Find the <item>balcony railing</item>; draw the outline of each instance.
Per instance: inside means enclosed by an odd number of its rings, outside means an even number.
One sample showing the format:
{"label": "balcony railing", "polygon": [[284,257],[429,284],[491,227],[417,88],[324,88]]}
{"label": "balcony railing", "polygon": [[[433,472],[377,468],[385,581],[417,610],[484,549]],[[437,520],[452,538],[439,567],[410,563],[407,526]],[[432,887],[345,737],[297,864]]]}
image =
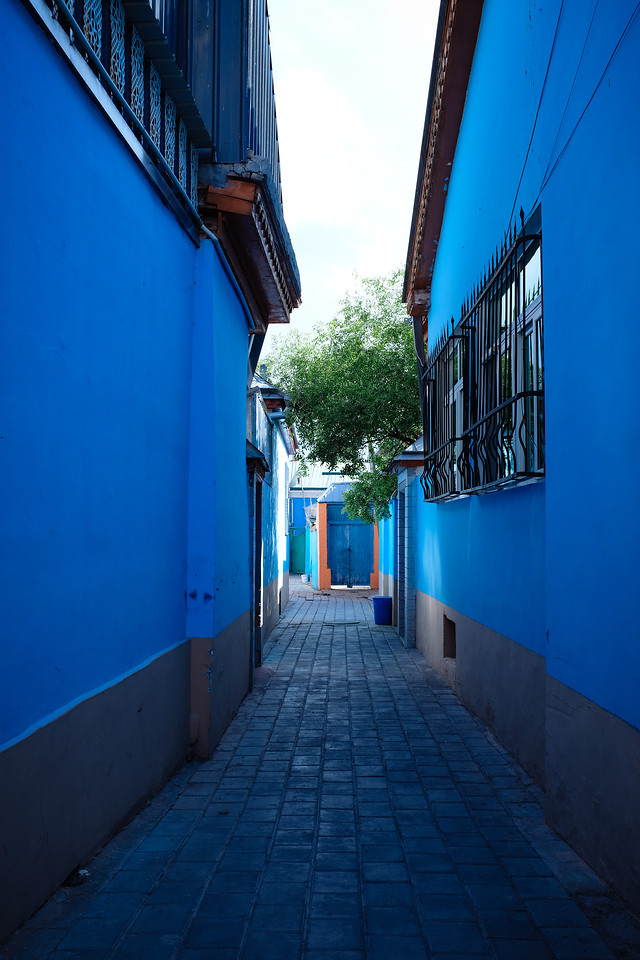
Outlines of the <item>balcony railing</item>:
{"label": "balcony railing", "polygon": [[255,156],[262,157],[268,161],[270,174],[277,198],[282,203],[279,148],[273,77],[270,47],[268,14],[266,0],[250,0],[249,6],[248,41],[248,98],[249,106],[248,129],[248,147]]}
{"label": "balcony railing", "polygon": [[23,0],[34,16],[49,33],[97,102],[136,152],[142,148],[147,158],[147,168],[165,193],[173,196],[182,210],[181,220],[192,228],[197,219],[198,147],[207,142],[207,136],[194,108],[188,87],[172,55],[154,60],[149,57],[144,37],[150,35],[149,24],[152,20],[156,53],[168,47],[148,4],[144,4],[146,20],[134,21],[129,13],[137,5],[121,0]]}
{"label": "balcony railing", "polygon": [[272,195],[278,204],[282,203],[278,135],[270,45],[268,12],[266,0],[216,0],[216,22],[217,28],[214,102],[225,106],[214,113],[215,160],[223,164],[235,164],[258,160],[260,168],[269,176]]}
{"label": "balcony railing", "polygon": [[[198,223],[198,171],[200,162],[232,164],[260,161],[260,168],[268,174],[272,199],[281,207],[280,161],[266,0],[57,0],[22,0],[44,27],[49,31],[95,97],[95,77],[104,90],[103,106],[115,105],[118,115],[150,158],[166,187],[176,196],[192,223]],[[73,57],[76,50],[83,62]]]}
{"label": "balcony railing", "polygon": [[268,323],[288,321],[291,311],[300,301],[300,278],[282,210],[279,152],[266,0],[21,0],[71,67],[91,98],[154,183],[163,200],[196,244],[207,230],[215,234],[247,301],[253,332],[263,337]]}

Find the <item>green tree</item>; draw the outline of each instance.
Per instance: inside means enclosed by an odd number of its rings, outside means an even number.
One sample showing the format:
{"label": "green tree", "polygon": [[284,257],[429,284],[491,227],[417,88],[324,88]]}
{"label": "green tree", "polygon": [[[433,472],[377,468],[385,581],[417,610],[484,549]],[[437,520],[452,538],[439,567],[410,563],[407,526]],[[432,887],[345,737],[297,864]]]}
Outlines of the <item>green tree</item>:
{"label": "green tree", "polygon": [[336,317],[309,334],[294,333],[279,343],[266,360],[269,378],[289,395],[292,401],[292,416],[307,459],[324,463],[356,478],[356,482],[345,496],[345,507],[351,516],[373,523],[389,515],[388,502],[395,488],[395,479],[384,472],[384,468],[395,455],[414,441],[421,431],[421,420],[416,363],[411,325],[406,324],[401,299],[401,270],[388,277],[361,279],[357,291],[344,297]]}

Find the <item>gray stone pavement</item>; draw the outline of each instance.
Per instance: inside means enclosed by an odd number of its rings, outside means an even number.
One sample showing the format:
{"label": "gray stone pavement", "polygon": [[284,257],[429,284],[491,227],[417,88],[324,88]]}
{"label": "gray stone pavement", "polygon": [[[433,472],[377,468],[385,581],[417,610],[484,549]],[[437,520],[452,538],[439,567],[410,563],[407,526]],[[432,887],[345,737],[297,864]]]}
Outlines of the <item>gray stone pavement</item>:
{"label": "gray stone pavement", "polygon": [[81,885],[63,887],[0,951],[1,960],[331,960],[426,960],[480,960],[562,960],[640,957],[640,926],[585,864],[544,824],[540,791],[480,723],[471,716],[416,651],[404,649],[393,628],[373,626],[370,591],[333,590],[326,596],[301,587],[290,599],[254,685],[210,762],[189,762],[155,799],[91,861]]}

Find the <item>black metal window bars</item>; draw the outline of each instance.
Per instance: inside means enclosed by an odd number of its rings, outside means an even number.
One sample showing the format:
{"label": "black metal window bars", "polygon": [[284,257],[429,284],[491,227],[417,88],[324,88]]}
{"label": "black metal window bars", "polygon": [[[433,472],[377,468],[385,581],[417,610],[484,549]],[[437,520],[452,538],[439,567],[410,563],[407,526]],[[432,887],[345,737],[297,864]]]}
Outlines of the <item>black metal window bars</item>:
{"label": "black metal window bars", "polygon": [[477,492],[544,475],[544,373],[540,210],[526,224],[521,210],[521,231],[509,230],[484,275],[462,305],[460,321],[442,334],[423,373],[425,458],[421,480],[426,500],[437,500]]}

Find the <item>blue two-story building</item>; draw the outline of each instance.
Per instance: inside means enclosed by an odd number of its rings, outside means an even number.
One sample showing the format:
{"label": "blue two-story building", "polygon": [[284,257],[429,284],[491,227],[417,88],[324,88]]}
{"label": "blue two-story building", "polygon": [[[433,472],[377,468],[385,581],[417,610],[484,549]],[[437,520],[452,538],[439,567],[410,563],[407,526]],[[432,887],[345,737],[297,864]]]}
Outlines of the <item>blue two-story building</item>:
{"label": "blue two-story building", "polygon": [[4,184],[0,476],[2,506],[0,700],[0,938],[23,920],[176,769],[189,751],[209,755],[250,686],[254,659],[246,419],[246,396],[268,323],[287,322],[301,295],[297,267],[283,218],[266,0],[6,0],[0,12]]}
{"label": "blue two-story building", "polygon": [[423,399],[424,468],[406,472],[400,508],[412,521],[414,569],[407,573],[407,588],[413,590],[414,630],[406,634],[545,789],[547,818],[598,871],[635,903],[640,903],[640,651],[637,609],[637,547],[640,537],[637,478],[640,465],[633,360],[638,351],[632,240],[640,212],[640,117],[635,105],[640,84],[640,12],[632,0],[600,5],[596,0],[464,0],[442,0],[406,269],[404,296],[416,330]]}

